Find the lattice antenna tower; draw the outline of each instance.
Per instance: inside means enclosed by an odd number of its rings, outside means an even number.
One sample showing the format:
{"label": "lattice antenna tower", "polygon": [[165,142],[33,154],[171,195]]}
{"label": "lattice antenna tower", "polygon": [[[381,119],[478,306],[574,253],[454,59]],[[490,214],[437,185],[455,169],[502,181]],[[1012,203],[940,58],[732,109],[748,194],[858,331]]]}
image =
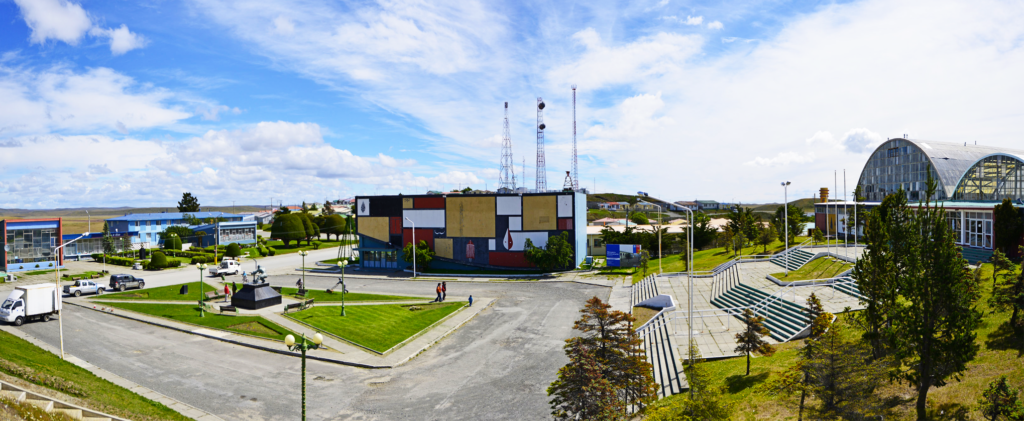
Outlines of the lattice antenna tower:
{"label": "lattice antenna tower", "polygon": [[543,192],[547,190],[546,185],[546,168],[544,150],[544,130],[546,127],[543,121],[543,110],[546,106],[542,98],[538,96],[537,101],[537,148],[536,181],[536,188],[537,192]]}
{"label": "lattice antenna tower", "polygon": [[515,180],[510,131],[510,126],[508,116],[508,102],[504,102],[504,109],[503,135],[502,146],[502,152],[499,176],[499,182],[498,191],[505,189],[512,191],[515,189]]}
{"label": "lattice antenna tower", "polygon": [[576,130],[576,91],[577,87],[574,83],[572,86],[573,96],[572,104],[573,110],[573,134],[572,157],[572,191],[578,191],[579,189],[577,157]]}

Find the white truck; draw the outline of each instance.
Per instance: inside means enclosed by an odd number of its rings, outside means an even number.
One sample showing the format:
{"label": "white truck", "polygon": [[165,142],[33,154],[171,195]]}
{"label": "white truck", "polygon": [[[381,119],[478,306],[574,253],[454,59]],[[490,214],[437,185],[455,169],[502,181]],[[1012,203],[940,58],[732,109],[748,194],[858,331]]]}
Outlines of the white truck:
{"label": "white truck", "polygon": [[211,276],[228,275],[238,275],[241,271],[241,266],[239,262],[235,260],[229,258],[225,258],[217,267],[209,267],[209,273]]}
{"label": "white truck", "polygon": [[58,315],[62,307],[61,294],[56,285],[52,283],[16,287],[0,306],[0,320],[20,326],[26,321],[41,319],[45,322],[53,316]]}

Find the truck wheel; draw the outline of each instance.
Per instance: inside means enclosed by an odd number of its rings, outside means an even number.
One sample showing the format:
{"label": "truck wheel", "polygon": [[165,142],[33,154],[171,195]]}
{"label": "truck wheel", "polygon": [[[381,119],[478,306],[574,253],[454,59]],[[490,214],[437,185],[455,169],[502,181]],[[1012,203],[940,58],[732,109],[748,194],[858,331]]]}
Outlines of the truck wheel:
{"label": "truck wheel", "polygon": [[81,295],[81,291],[79,290],[77,291],[75,291],[74,294],[75,297],[80,297]]}
{"label": "truck wheel", "polygon": [[96,292],[97,295],[103,294],[106,291],[102,288],[98,288]]}
{"label": "truck wheel", "polygon": [[144,282],[140,282],[138,286],[140,288],[138,289],[143,289],[145,285],[145,283]]}
{"label": "truck wheel", "polygon": [[24,323],[24,319],[21,317],[17,317],[14,322],[15,327],[16,326],[20,326]]}
{"label": "truck wheel", "polygon": [[120,292],[121,291],[125,291],[126,289],[125,285],[123,284],[122,283],[119,287]]}
{"label": "truck wheel", "polygon": [[44,322],[48,322],[50,319],[50,314],[44,314],[42,317],[42,321]]}

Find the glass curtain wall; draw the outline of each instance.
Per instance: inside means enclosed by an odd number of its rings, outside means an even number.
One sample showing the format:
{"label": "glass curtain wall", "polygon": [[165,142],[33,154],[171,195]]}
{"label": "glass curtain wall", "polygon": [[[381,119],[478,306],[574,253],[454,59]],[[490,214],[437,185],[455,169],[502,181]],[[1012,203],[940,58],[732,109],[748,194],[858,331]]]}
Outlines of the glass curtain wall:
{"label": "glass curtain wall", "polygon": [[54,261],[55,260],[52,250],[51,243],[51,239],[56,239],[56,229],[50,228],[48,229],[8,229],[5,244],[10,245],[10,249],[7,253],[7,265],[14,264]]}
{"label": "glass curtain wall", "polygon": [[1024,175],[1021,170],[1024,162],[1011,156],[996,155],[985,158],[978,162],[967,171],[954,192],[954,200],[1000,200],[1007,198],[1014,200],[1024,198]]}
{"label": "glass curtain wall", "polygon": [[[893,193],[902,188],[907,194],[908,200],[915,201],[924,199],[930,163],[926,155],[916,146],[910,142],[902,139],[887,141],[874,152],[867,162],[860,178],[859,183],[862,187],[864,197],[869,201],[882,201],[885,196]],[[939,200],[947,199],[940,184],[937,194]],[[938,174],[931,168],[932,177],[938,180]]]}

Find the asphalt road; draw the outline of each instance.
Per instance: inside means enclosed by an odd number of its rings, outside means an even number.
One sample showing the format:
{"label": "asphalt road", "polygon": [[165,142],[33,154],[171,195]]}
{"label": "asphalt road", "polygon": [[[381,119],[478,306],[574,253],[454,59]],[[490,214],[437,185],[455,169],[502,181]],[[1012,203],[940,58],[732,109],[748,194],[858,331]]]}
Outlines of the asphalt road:
{"label": "asphalt road", "polygon": [[[412,420],[548,419],[550,410],[545,390],[566,360],[562,350],[563,341],[572,335],[572,324],[585,300],[596,295],[607,300],[610,289],[580,284],[523,282],[519,283],[449,283],[450,299],[462,299],[469,294],[498,298],[495,304],[448,337],[403,366],[394,369],[370,370],[309,361],[307,369],[309,419]],[[297,420],[300,409],[300,360],[173,331],[69,306],[65,316],[65,344],[67,352],[140,384],[230,420]],[[348,279],[349,291],[432,295],[434,282]],[[27,333],[57,346],[57,323],[30,323],[22,327]],[[335,278],[307,277],[308,286],[322,289],[335,283]],[[284,285],[294,283],[293,275],[273,277],[271,282]]]}

